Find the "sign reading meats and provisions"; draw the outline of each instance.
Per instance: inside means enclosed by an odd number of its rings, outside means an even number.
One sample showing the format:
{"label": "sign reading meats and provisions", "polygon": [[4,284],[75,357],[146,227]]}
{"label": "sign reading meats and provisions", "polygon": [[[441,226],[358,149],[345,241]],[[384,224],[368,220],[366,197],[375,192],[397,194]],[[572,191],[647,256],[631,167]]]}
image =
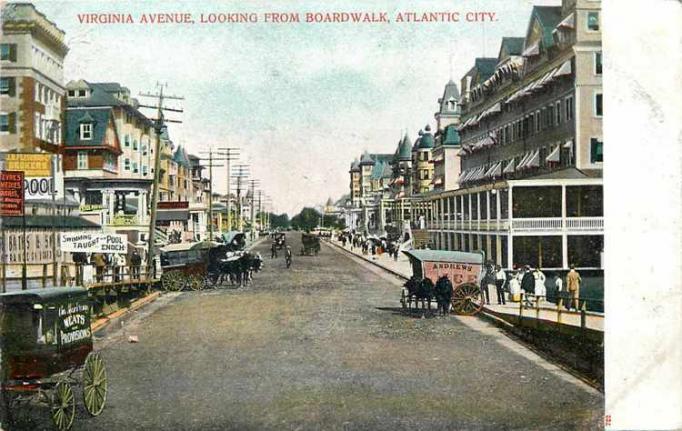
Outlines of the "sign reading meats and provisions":
{"label": "sign reading meats and provisions", "polygon": [[69,304],[64,306],[60,306],[58,310],[59,320],[60,337],[62,346],[78,342],[84,340],[89,340],[91,337],[90,322],[90,307],[86,304]]}
{"label": "sign reading meats and provisions", "polygon": [[24,207],[24,173],[21,171],[0,171],[0,216],[19,216],[23,215]]}
{"label": "sign reading meats and provisions", "polygon": [[61,251],[72,252],[99,253],[127,253],[127,236],[123,234],[82,233],[60,233]]}

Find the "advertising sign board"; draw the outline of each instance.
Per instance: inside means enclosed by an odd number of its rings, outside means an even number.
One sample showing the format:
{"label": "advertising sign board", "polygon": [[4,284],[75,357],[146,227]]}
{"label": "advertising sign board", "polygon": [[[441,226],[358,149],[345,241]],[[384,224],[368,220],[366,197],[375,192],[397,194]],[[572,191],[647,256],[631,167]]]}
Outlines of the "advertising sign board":
{"label": "advertising sign board", "polygon": [[0,171],[0,215],[5,216],[19,216],[23,215],[24,207],[24,195],[23,191],[24,173],[20,171]]}
{"label": "advertising sign board", "polygon": [[127,253],[127,236],[123,234],[87,233],[60,233],[61,250],[68,252],[103,253]]}

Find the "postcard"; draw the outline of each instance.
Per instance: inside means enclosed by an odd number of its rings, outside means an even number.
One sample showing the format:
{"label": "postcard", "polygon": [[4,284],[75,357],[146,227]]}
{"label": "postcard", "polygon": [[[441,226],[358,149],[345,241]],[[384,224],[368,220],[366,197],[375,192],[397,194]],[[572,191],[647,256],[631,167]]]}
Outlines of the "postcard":
{"label": "postcard", "polygon": [[[621,32],[645,16],[672,22],[681,15],[679,1],[631,10],[612,0],[436,0],[421,2],[64,1],[3,2],[0,53],[0,429],[283,430],[520,430],[673,429],[680,424],[680,384],[660,389],[661,375],[677,381],[679,352],[673,327],[680,316],[667,310],[679,303],[680,266],[673,258],[660,274],[644,264],[654,258],[644,245],[656,237],[666,259],[679,253],[679,219],[652,209],[658,193],[674,194],[680,178],[668,176],[672,191],[640,192],[644,206],[623,198],[635,171],[677,172],[679,94],[640,79],[645,72],[629,59],[666,46],[673,59],[659,77],[679,84],[679,32],[648,33],[649,40]],[[648,129],[635,121],[659,121],[646,137],[669,143],[668,156],[645,157],[625,131],[631,118],[632,137]],[[645,277],[673,280],[672,287],[652,287],[651,297],[632,294],[642,281],[631,281],[636,262],[643,263]],[[641,403],[647,393],[659,400]]]}

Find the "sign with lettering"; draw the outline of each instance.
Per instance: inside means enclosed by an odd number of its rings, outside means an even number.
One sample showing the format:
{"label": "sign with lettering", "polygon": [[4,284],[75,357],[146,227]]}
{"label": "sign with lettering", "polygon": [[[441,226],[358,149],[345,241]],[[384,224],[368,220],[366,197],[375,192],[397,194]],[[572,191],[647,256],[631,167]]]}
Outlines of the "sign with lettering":
{"label": "sign with lettering", "polygon": [[[60,199],[64,196],[62,192],[63,186],[63,172],[58,167],[61,163],[58,155],[54,155],[46,153],[8,153],[3,155],[5,162],[5,166],[8,170],[15,171],[22,171],[24,174],[24,197],[26,201],[37,199],[52,199],[53,192],[55,195],[55,199]],[[51,166],[53,157],[57,157],[55,171],[53,180]]]}
{"label": "sign with lettering", "polygon": [[127,236],[123,234],[84,233],[61,233],[60,238],[61,250],[68,252],[103,253],[127,253]]}
{"label": "sign with lettering", "polygon": [[471,283],[478,284],[479,276],[482,271],[482,265],[478,264],[443,262],[423,262],[424,276],[431,279],[435,284],[441,275],[447,275],[454,287],[455,287],[464,283]]}
{"label": "sign with lettering", "polygon": [[82,340],[88,340],[91,338],[90,319],[90,312],[89,305],[85,304],[68,304],[65,306],[60,306],[58,310],[59,326],[59,334],[62,346],[75,343]]}
{"label": "sign with lettering", "polygon": [[9,170],[18,171],[23,171],[25,177],[51,177],[51,166],[52,154],[46,153],[8,153],[5,157],[6,168]]}
{"label": "sign with lettering", "polygon": [[158,202],[157,204],[157,208],[160,209],[185,209],[189,208],[189,202],[187,201],[164,201],[162,202]]}
{"label": "sign with lettering", "polygon": [[24,190],[23,186],[24,180],[24,173],[20,171],[0,171],[0,215],[5,216],[18,216],[23,215],[24,207]]}

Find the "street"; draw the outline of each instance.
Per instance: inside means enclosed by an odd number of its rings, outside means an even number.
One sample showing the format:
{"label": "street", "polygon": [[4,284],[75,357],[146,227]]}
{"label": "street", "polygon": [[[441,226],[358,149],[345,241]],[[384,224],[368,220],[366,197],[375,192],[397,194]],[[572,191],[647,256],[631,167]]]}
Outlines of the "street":
{"label": "street", "polygon": [[[78,411],[74,430],[208,430],[345,430],[594,429],[600,428],[603,412],[603,395],[535,355],[494,327],[475,317],[417,318],[399,313],[400,280],[324,244],[319,256],[299,257],[300,235],[292,231],[287,238],[294,252],[292,269],[286,270],[283,255],[271,261],[268,240],[255,248],[265,257],[265,268],[248,288],[183,293],[165,296],[123,324],[117,321],[97,343],[108,367],[109,391],[107,405],[101,417],[89,418],[82,408]],[[129,335],[139,336],[139,343],[128,343]]]}

